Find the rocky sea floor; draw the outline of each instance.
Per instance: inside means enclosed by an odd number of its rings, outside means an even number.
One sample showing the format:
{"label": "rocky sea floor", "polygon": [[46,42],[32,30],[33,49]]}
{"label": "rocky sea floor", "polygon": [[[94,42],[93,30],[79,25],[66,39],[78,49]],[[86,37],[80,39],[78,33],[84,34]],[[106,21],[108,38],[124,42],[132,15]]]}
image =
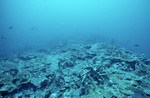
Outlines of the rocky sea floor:
{"label": "rocky sea floor", "polygon": [[41,49],[39,50],[26,52],[22,54],[18,54],[0,59],[0,98],[150,98],[150,60],[143,54],[136,54],[123,48],[114,45],[110,45],[105,43],[97,43],[95,44],[69,44],[64,46],[62,45],[58,46],[55,50]]}

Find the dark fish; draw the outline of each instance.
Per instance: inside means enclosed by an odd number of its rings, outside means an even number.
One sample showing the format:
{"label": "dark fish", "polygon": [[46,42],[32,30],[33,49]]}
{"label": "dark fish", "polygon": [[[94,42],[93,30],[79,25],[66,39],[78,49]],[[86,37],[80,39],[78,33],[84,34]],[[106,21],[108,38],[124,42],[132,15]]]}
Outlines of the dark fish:
{"label": "dark fish", "polygon": [[36,30],[37,32],[37,30],[36,26],[33,27],[29,29],[32,31]]}
{"label": "dark fish", "polygon": [[11,26],[10,25],[9,30],[13,29],[13,26]]}
{"label": "dark fish", "polygon": [[0,38],[4,40],[5,39],[7,39],[5,36],[1,35]]}
{"label": "dark fish", "polygon": [[139,47],[141,45],[136,44],[133,46]]}

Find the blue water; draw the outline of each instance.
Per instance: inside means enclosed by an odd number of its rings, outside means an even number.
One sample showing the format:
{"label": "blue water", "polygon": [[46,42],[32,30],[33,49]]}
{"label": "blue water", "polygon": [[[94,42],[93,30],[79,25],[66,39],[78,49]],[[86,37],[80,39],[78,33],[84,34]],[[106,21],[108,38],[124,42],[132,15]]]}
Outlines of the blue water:
{"label": "blue water", "polygon": [[86,39],[90,39],[95,40],[101,42],[109,42],[113,41],[114,43],[133,51],[137,53],[145,53],[150,58],[150,44],[149,46],[150,38],[150,0],[0,0],[0,55],[3,56],[13,54],[18,52],[27,51],[33,49],[41,48],[46,47],[53,47],[58,43],[62,41],[69,41],[73,39],[79,39],[81,40]]}

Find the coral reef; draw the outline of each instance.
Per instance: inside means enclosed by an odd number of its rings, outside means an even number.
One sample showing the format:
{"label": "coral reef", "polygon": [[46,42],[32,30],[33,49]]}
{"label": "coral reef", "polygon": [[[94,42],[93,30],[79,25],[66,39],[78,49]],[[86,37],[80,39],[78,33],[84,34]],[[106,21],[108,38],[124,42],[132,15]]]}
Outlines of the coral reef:
{"label": "coral reef", "polygon": [[33,51],[27,52],[23,54],[19,54],[9,57],[0,59],[0,96],[6,98],[34,98],[32,97],[41,98],[100,98],[137,98],[137,96],[143,97],[145,98],[150,97],[150,60],[143,54],[139,55],[120,47],[114,45],[110,45],[105,43],[98,43],[94,44],[70,44],[63,46],[65,47],[59,46],[54,51],[41,49],[40,51]]}

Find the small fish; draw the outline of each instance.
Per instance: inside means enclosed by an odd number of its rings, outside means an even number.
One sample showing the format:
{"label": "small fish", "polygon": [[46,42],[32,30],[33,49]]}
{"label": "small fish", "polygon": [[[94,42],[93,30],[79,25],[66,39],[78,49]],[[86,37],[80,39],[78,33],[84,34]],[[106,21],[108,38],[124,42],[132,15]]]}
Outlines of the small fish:
{"label": "small fish", "polygon": [[5,39],[7,39],[5,36],[1,35],[0,38],[4,40]]}
{"label": "small fish", "polygon": [[13,29],[13,26],[11,26],[10,25],[9,30]]}
{"label": "small fish", "polygon": [[37,30],[36,26],[33,27],[29,29],[32,31],[36,30],[37,32]]}
{"label": "small fish", "polygon": [[136,44],[133,46],[139,47],[141,45]]}

